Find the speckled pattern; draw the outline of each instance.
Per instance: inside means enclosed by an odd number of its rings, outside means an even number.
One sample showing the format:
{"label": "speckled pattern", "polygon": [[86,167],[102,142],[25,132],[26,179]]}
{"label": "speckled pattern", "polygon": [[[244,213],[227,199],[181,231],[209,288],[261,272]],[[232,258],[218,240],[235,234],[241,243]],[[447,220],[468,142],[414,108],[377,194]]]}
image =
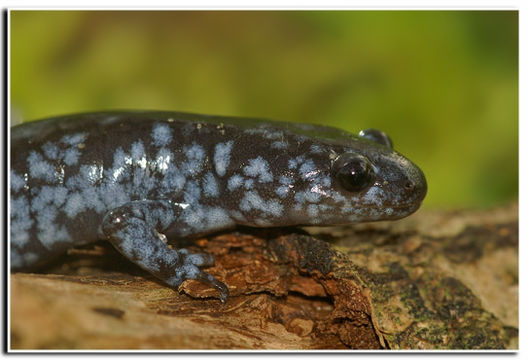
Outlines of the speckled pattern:
{"label": "speckled pattern", "polygon": [[[426,192],[426,180],[418,167],[386,145],[330,127],[253,119],[243,119],[169,112],[101,112],[58,117],[15,126],[11,129],[10,212],[10,261],[12,270],[30,269],[75,246],[106,238],[126,257],[173,287],[177,287],[186,279],[196,279],[218,289],[223,300],[228,296],[227,287],[199,268],[214,265],[213,256],[206,254],[190,254],[186,249],[174,250],[167,246],[167,238],[194,236],[232,228],[237,224],[257,227],[303,225],[327,225],[402,218],[417,210]],[[374,179],[363,191],[350,192],[343,189],[331,172],[332,162],[343,153],[360,154],[371,163]]]}

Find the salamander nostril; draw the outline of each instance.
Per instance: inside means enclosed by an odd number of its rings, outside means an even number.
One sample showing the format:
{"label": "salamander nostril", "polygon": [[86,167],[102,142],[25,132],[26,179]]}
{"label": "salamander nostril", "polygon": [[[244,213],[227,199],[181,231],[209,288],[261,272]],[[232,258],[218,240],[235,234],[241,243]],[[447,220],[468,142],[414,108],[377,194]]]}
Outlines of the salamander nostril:
{"label": "salamander nostril", "polygon": [[406,185],[404,185],[407,190],[412,190],[414,188],[414,184],[411,182],[409,181],[404,184]]}

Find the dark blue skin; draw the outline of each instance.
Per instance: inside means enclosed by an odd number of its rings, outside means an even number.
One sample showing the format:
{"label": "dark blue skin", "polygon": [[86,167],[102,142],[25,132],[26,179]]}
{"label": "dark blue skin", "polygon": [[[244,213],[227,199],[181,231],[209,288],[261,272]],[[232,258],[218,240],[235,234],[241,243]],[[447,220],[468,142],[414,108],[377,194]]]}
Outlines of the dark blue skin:
{"label": "dark blue skin", "polygon": [[217,289],[223,302],[229,295],[227,286],[200,269],[215,264],[210,254],[191,254],[185,249],[173,250],[167,246],[167,239],[201,235],[242,225],[259,227],[305,225],[329,225],[403,218],[418,209],[426,193],[426,181],[420,169],[393,149],[391,141],[384,133],[374,130],[363,131],[357,136],[329,127],[252,119],[240,119],[169,112],[100,112],[59,117],[18,125],[11,129],[10,261],[12,270],[28,270],[48,261],[71,247],[106,239],[127,258],[176,289],[185,279],[196,279]]}

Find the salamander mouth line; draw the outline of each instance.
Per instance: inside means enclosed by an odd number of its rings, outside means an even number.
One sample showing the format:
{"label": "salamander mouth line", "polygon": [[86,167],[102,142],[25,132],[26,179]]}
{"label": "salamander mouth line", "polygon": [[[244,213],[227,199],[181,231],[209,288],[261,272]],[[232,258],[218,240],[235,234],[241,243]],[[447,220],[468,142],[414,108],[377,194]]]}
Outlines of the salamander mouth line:
{"label": "salamander mouth line", "polygon": [[[382,211],[389,208],[395,210],[418,208],[420,206],[420,202],[419,204],[410,203],[412,204],[393,205],[389,206],[380,206],[369,204],[365,204],[361,205],[362,209],[378,209]],[[356,207],[346,207],[348,208],[343,207],[342,209],[350,210],[354,210],[359,209]]]}

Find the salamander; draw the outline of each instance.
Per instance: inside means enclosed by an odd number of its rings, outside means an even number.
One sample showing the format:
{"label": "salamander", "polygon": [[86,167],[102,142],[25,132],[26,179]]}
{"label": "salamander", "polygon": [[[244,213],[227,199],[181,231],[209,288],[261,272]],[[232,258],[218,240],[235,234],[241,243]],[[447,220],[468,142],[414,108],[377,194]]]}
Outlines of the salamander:
{"label": "salamander", "polygon": [[371,128],[356,135],[328,126],[172,112],[130,111],[110,111],[63,116],[25,123],[12,127],[10,133],[10,266],[12,271],[27,271],[35,268],[73,247],[106,239],[125,257],[175,289],[186,279],[197,280],[217,289],[221,300],[225,301],[229,294],[228,287],[202,269],[215,265],[213,256],[206,253],[192,253],[184,248],[171,248],[171,240],[231,229],[238,225],[257,227],[273,227],[311,225],[330,225],[403,218],[417,210],[426,194],[427,187],[424,174],[416,165],[394,150],[390,138],[383,132]]}

